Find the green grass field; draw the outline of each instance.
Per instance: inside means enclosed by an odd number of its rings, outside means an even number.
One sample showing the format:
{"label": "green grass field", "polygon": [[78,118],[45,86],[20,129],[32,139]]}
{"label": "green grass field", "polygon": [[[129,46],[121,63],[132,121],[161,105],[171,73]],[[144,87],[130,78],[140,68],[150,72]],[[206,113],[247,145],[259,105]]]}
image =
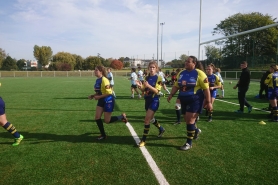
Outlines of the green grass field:
{"label": "green grass field", "polygon": [[[134,140],[125,124],[121,122],[104,125],[109,138],[103,141],[96,141],[99,132],[94,120],[96,101],[87,99],[88,94],[93,93],[94,78],[63,77],[59,78],[1,78],[0,94],[6,103],[6,113],[9,120],[25,138],[19,146],[12,148],[13,137],[2,128],[0,132],[0,184],[6,185],[13,184],[96,184],[114,185],[131,184],[135,185],[150,184],[159,184],[155,176]],[[178,125],[172,125],[176,121],[174,108],[175,98],[169,104],[165,98],[161,98],[160,107],[156,117],[166,130],[163,138],[157,138],[158,130],[152,124],[146,147],[168,182],[173,185],[194,184],[278,184],[278,162],[278,138],[277,134],[278,124],[267,121],[266,112],[255,110],[250,114],[246,113],[242,114],[232,113],[240,106],[219,101],[215,102],[214,107],[213,122],[207,123],[204,113],[197,125],[202,131],[199,140],[193,142],[193,148],[188,151],[182,151],[178,148],[185,143],[186,128],[185,123]],[[126,111],[129,121],[140,138],[143,132],[144,106],[144,99],[130,99],[130,82],[125,78],[119,77],[115,79],[116,104],[113,115],[118,115]],[[255,108],[264,108],[268,106],[268,101],[253,98],[259,92],[259,82],[252,82],[246,97]],[[232,89],[235,82],[229,85],[227,80],[225,86],[225,101],[237,103],[237,91]],[[267,124],[263,126],[257,123],[263,119]]]}

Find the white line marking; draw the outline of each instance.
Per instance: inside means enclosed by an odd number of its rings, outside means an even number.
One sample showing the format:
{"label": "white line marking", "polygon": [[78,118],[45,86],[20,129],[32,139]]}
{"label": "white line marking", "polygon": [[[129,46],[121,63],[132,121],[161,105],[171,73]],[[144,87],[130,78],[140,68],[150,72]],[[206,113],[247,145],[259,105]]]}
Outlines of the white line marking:
{"label": "white line marking", "polygon": [[[226,101],[225,100],[215,99],[215,100],[227,103],[235,105],[239,105],[239,104]],[[270,111],[263,110],[258,108],[253,107],[252,109],[258,110],[263,112],[267,112],[270,113]]]}
{"label": "white line marking", "polygon": [[[169,184],[160,170],[157,165],[148,151],[145,147],[140,147],[140,149],[145,158],[153,172],[160,185],[169,185]],[[128,128],[130,132],[136,143],[139,143],[140,141],[140,140],[137,134],[129,122],[127,122],[126,125]]]}

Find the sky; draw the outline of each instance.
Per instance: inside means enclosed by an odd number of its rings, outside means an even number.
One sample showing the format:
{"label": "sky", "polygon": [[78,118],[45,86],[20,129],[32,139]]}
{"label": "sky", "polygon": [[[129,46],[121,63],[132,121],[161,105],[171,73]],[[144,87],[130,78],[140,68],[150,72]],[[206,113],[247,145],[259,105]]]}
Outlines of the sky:
{"label": "sky", "polygon": [[[34,60],[33,49],[35,45],[42,46],[51,46],[54,55],[59,52],[66,52],[79,55],[85,58],[89,56],[97,56],[99,53],[102,58],[112,58],[117,59],[121,57],[126,57],[138,59],[156,59],[157,57],[167,62],[179,58],[182,54],[198,56],[199,32],[200,6],[200,0],[0,0],[0,47],[13,58],[17,59]],[[274,18],[278,18],[278,0],[202,0],[202,23],[201,42],[203,42],[222,37],[222,35],[212,35],[213,28],[223,20],[237,13],[245,13],[258,12],[270,15]],[[203,45],[200,50],[200,59],[206,59],[205,55]],[[158,3],[159,5],[159,21],[158,20]],[[157,26],[159,22],[159,32],[157,32]],[[160,23],[165,23],[162,27]]]}

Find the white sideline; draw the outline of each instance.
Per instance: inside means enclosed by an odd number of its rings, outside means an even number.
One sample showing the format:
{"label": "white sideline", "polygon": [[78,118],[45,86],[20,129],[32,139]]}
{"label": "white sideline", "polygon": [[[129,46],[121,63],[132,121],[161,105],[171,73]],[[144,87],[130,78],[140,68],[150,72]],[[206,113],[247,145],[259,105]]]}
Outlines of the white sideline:
{"label": "white sideline", "polygon": [[[226,101],[225,100],[215,99],[215,100],[227,103],[235,105],[239,105],[239,104]],[[269,114],[270,111],[263,110],[258,108],[253,107],[252,109],[257,110],[264,112],[268,112]]]}
{"label": "white sideline", "polygon": [[[169,185],[169,184],[160,170],[157,165],[148,151],[145,147],[140,147],[140,149],[145,158],[153,172],[160,185]],[[128,128],[130,132],[136,143],[139,143],[140,141],[140,140],[137,134],[129,122],[127,122],[126,125]]]}

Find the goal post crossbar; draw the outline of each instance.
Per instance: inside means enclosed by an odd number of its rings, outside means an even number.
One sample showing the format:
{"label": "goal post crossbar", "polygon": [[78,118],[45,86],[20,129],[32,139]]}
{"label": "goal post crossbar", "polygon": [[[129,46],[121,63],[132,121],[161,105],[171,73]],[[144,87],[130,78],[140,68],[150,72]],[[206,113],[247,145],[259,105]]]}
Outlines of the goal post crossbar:
{"label": "goal post crossbar", "polygon": [[261,27],[246,31],[231,35],[215,39],[203,42],[198,45],[202,45],[205,44],[219,40],[225,39],[228,38],[235,37],[240,35],[244,35],[245,34],[254,32],[262,30],[273,27],[278,26],[278,22],[276,23]]}

